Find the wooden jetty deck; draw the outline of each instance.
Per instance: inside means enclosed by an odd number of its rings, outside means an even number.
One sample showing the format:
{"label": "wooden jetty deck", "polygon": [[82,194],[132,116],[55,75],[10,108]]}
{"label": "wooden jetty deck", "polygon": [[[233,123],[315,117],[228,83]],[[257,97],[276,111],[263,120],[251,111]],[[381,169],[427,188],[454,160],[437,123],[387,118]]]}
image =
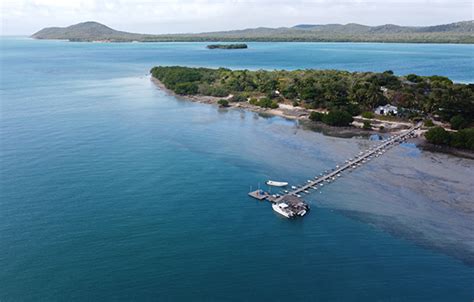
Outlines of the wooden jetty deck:
{"label": "wooden jetty deck", "polygon": [[374,157],[378,157],[384,154],[387,149],[396,145],[397,144],[402,142],[411,136],[414,136],[416,130],[421,127],[421,122],[406,131],[398,135],[396,135],[382,141],[382,144],[370,148],[365,152],[363,152],[354,158],[347,160],[344,165],[337,167],[324,174],[311,180],[308,180],[306,184],[297,186],[297,189],[288,190],[287,193],[279,195],[272,195],[266,192],[262,192],[261,190],[250,192],[249,195],[260,200],[264,200],[265,199],[273,203],[279,203],[285,200],[286,196],[292,196],[301,197],[300,193],[309,193],[309,189],[316,189],[324,185],[325,182],[331,182],[337,179],[343,171],[354,169],[360,166],[370,160]]}

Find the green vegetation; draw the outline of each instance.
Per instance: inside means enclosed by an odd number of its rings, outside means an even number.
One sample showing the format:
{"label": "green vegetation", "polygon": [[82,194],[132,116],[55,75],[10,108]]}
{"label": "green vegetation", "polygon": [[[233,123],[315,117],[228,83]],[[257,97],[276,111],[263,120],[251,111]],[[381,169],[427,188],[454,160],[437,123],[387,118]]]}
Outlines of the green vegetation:
{"label": "green vegetation", "polygon": [[441,127],[435,127],[431,129],[425,134],[426,139],[430,142],[434,144],[443,145],[449,145],[450,139],[450,135],[448,131]]}
{"label": "green vegetation", "polygon": [[319,121],[331,126],[339,126],[337,127],[349,126],[353,121],[352,115],[349,112],[341,110],[334,110],[326,114],[312,111],[309,117],[312,121]]}
{"label": "green vegetation", "polygon": [[196,94],[198,91],[198,86],[194,83],[188,82],[184,82],[186,83],[177,83],[174,90],[177,94],[185,95],[189,95]]}
{"label": "green vegetation", "polygon": [[361,114],[361,115],[363,118],[370,119],[374,118],[374,116],[375,116],[373,112],[369,111],[366,111]]}
{"label": "green vegetation", "polygon": [[224,99],[220,99],[217,103],[222,107],[227,107],[229,106],[229,102],[228,101]]}
{"label": "green vegetation", "polygon": [[242,30],[191,34],[168,34],[156,35],[132,33],[115,30],[97,22],[86,22],[66,27],[55,27],[45,28],[32,35],[33,38],[42,39],[60,39],[74,41],[99,41],[122,42],[138,41],[143,42],[233,42],[264,41],[287,42],[392,42],[429,43],[474,43],[474,26],[472,21],[464,21],[455,23],[423,27],[412,27],[391,25],[369,26],[354,24],[303,25],[292,27],[268,28],[254,28]]}
{"label": "green vegetation", "polygon": [[247,97],[246,97],[242,94],[235,94],[237,95],[233,95],[230,99],[231,102],[245,102],[247,101]]}
{"label": "green vegetation", "polygon": [[468,122],[465,117],[464,117],[461,115],[454,115],[450,120],[451,128],[455,130],[459,130],[467,127],[468,126]]}
{"label": "green vegetation", "polygon": [[248,48],[247,44],[210,44],[212,45],[207,45],[207,48],[210,49],[244,49]]}
{"label": "green vegetation", "polygon": [[309,117],[310,119],[311,120],[317,122],[322,121],[324,116],[325,116],[325,114],[318,112],[312,111],[314,112],[311,112]]}
{"label": "green vegetation", "polygon": [[327,114],[323,117],[322,121],[326,124],[333,126],[350,126],[350,125],[353,121],[352,115],[349,112],[340,110],[332,110]]}
{"label": "green vegetation", "polygon": [[249,101],[250,104],[258,106],[264,108],[268,108],[275,109],[279,107],[278,103],[268,98],[266,98],[256,99],[254,98]]}
{"label": "green vegetation", "polygon": [[370,130],[372,129],[372,125],[371,125],[370,121],[364,121],[363,124],[363,129]]}
{"label": "green vegetation", "polygon": [[[260,70],[256,71],[181,67],[177,66],[151,68],[152,75],[159,80],[168,88],[179,94],[188,95],[199,94],[220,97],[234,95],[229,101],[245,101],[249,98],[254,99],[253,104],[267,108],[275,108],[282,100],[299,104],[309,109],[325,109],[331,112],[337,111],[337,118],[334,114],[321,121],[331,125],[346,125],[351,122],[343,112],[353,116],[365,111],[364,116],[371,116],[371,112],[378,106],[388,103],[398,106],[405,116],[414,118],[419,116],[436,115],[444,122],[452,121],[453,127],[462,128],[474,121],[474,84],[457,84],[445,77],[437,76],[421,76],[409,75],[411,81],[404,77],[396,76],[390,71],[380,73],[366,72],[353,72],[330,70],[302,70],[286,71],[282,70],[270,71]],[[400,119],[397,117],[380,117],[386,119]],[[382,86],[386,91],[382,93]]]}
{"label": "green vegetation", "polygon": [[429,130],[425,135],[426,139],[430,142],[437,145],[445,145],[457,148],[461,148],[465,149],[474,150],[474,128],[469,128],[465,129],[455,132],[449,132],[441,127],[434,127]]}
{"label": "green vegetation", "polygon": [[424,126],[427,127],[433,127],[434,125],[433,121],[430,119],[426,119],[424,122]]}
{"label": "green vegetation", "polygon": [[461,148],[465,149],[474,150],[474,128],[468,128],[452,133],[451,132],[450,146],[457,148]]}

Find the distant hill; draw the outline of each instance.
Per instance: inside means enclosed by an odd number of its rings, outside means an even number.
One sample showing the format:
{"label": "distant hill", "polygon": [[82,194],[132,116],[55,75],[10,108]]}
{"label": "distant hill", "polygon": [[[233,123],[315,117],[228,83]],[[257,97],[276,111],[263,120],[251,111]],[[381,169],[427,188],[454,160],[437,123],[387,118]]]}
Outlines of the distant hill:
{"label": "distant hill", "polygon": [[378,26],[368,26],[354,23],[346,24],[330,24],[324,25],[302,24],[292,27],[268,28],[262,27],[239,30],[189,34],[169,34],[155,35],[132,33],[118,31],[99,23],[90,21],[66,27],[53,27],[45,28],[31,36],[37,39],[63,39],[73,41],[97,41],[122,42],[139,41],[143,42],[200,41],[214,41],[235,42],[244,41],[315,42],[400,42],[423,43],[474,43],[474,23],[473,20],[441,25],[421,27],[411,27],[389,24]]}
{"label": "distant hill", "polygon": [[66,27],[50,27],[42,29],[31,36],[32,38],[41,39],[61,39],[73,41],[132,41],[135,39],[141,39],[144,35],[118,31],[97,22],[89,21]]}

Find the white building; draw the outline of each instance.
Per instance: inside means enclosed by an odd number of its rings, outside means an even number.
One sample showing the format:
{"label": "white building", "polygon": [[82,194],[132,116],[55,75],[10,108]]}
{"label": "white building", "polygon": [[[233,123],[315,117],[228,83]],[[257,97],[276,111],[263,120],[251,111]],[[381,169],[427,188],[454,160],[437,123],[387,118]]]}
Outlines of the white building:
{"label": "white building", "polygon": [[398,113],[398,108],[395,106],[388,104],[386,105],[377,107],[375,110],[375,113],[381,115],[397,115]]}

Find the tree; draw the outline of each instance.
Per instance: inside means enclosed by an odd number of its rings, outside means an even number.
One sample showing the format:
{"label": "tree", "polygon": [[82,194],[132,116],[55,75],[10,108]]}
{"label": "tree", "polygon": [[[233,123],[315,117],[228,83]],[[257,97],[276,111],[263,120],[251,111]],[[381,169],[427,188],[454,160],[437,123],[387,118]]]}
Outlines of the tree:
{"label": "tree", "polygon": [[247,101],[247,99],[244,95],[240,94],[237,94],[235,95],[230,98],[231,103],[232,102],[243,102]]}
{"label": "tree", "polygon": [[309,119],[313,121],[322,121],[323,118],[325,114],[318,112],[312,111],[310,114]]}
{"label": "tree", "polygon": [[195,94],[198,92],[198,88],[197,84],[189,82],[184,82],[186,83],[180,83],[176,84],[175,89],[174,91],[178,94],[183,95],[190,95]]}
{"label": "tree", "polygon": [[331,111],[327,114],[323,116],[322,120],[325,124],[333,126],[348,126],[353,122],[353,118],[352,117],[349,113],[345,111],[334,110],[332,111]]}
{"label": "tree", "polygon": [[434,127],[429,130],[425,135],[426,139],[430,142],[434,144],[441,145],[449,145],[451,139],[450,135],[444,128],[440,127]]}
{"label": "tree", "polygon": [[462,115],[454,115],[450,120],[451,125],[451,129],[459,130],[464,128],[467,126],[467,122],[466,121]]}
{"label": "tree", "polygon": [[229,102],[228,101],[224,99],[220,99],[217,103],[222,107],[227,107],[229,106]]}

